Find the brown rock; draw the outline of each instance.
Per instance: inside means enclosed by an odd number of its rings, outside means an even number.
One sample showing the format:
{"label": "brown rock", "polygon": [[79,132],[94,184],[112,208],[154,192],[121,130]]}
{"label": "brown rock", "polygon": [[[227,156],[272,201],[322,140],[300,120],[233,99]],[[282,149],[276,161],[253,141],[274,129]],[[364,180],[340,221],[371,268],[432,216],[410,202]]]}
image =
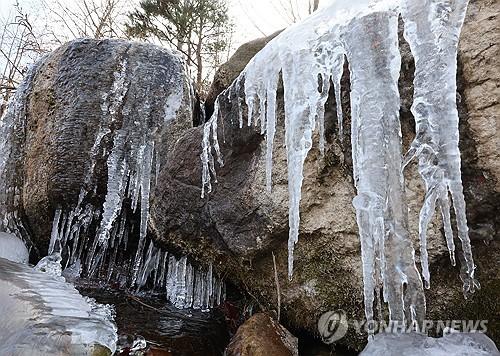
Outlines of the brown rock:
{"label": "brown rock", "polygon": [[269,36],[257,39],[244,44],[238,48],[229,61],[220,66],[217,71],[206,98],[205,102],[207,109],[207,113],[210,114],[213,112],[213,107],[215,100],[219,94],[231,84],[236,78],[253,56],[258,52],[270,41],[282,31],[277,31]]}
{"label": "brown rock", "polygon": [[499,68],[500,48],[499,38],[500,34],[500,2],[496,0],[470,0],[466,21],[461,36],[459,58],[462,65],[464,81],[465,82],[464,97],[468,112],[468,124],[472,138],[476,144],[478,165],[485,179],[494,181],[496,192],[500,191],[500,72]]}
{"label": "brown rock", "polygon": [[226,350],[226,356],[259,356],[263,355],[284,356],[298,356],[298,340],[286,329],[268,315],[263,313],[259,313],[254,315],[241,326],[233,337]]}

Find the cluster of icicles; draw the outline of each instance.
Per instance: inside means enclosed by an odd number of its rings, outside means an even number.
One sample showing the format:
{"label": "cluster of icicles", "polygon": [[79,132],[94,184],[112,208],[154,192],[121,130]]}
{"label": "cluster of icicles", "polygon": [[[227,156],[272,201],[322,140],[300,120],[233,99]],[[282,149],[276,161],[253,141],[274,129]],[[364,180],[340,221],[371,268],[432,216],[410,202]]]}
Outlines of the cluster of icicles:
{"label": "cluster of icicles", "polygon": [[109,242],[99,261],[95,264],[90,253],[85,257],[85,253],[93,242],[88,237],[87,232],[94,216],[98,220],[100,213],[90,213],[89,209],[81,211],[75,210],[66,213],[59,209],[55,212],[49,248],[49,255],[59,251],[64,265],[64,273],[76,278],[80,276],[81,271],[87,266],[93,266],[95,275],[102,277],[108,282],[114,282],[136,288],[138,292],[142,288],[146,287],[150,290],[165,291],[168,300],[179,309],[190,308],[205,310],[220,304],[225,298],[225,283],[214,273],[211,263],[205,271],[190,265],[186,256],[179,258],[155,245],[152,239],[144,243],[149,246],[140,254],[137,268],[135,258],[128,259],[126,255],[131,251],[130,240],[130,230],[124,215],[119,219],[118,224],[111,228]]}
{"label": "cluster of icicles", "polygon": [[[465,212],[465,204],[461,179],[458,143],[458,115],[456,105],[456,63],[458,41],[467,6],[467,0],[368,0],[352,1],[334,0],[332,4],[285,30],[256,55],[229,88],[218,97],[213,116],[205,125],[201,157],[203,167],[202,182],[202,198],[206,188],[210,193],[212,176],[216,180],[214,157],[223,165],[217,134],[221,99],[238,106],[240,127],[244,125],[243,114],[246,105],[248,126],[258,125],[267,142],[266,163],[267,190],[271,193],[273,143],[276,130],[276,98],[280,76],[284,87],[285,136],[288,170],[289,212],[289,277],[292,278],[294,249],[299,233],[299,209],[304,162],[313,142],[313,133],[318,125],[320,152],[325,150],[324,125],[325,105],[332,81],[336,101],[339,139],[343,136],[340,85],[346,57],[350,71],[351,133],[354,179],[358,194],[354,200],[361,243],[366,317],[372,321],[375,292],[383,291],[383,300],[388,303],[390,319],[407,323],[422,320],[426,314],[422,280],[415,264],[414,251],[409,234],[407,208],[404,187],[403,169],[413,158],[417,158],[419,171],[426,184],[426,197],[420,213],[419,232],[421,245],[420,258],[425,287],[429,287],[430,279],[426,246],[426,231],[437,205],[441,212],[451,260],[455,265],[455,250],[450,215],[450,194],[455,212],[458,236],[462,245],[462,277],[465,295],[480,287],[474,277],[474,268]],[[412,110],[416,123],[416,136],[407,155],[403,159],[399,115],[400,103],[398,81],[401,65],[398,38],[398,21],[400,14],[404,21],[404,35],[415,59],[414,101]],[[245,93],[245,106],[239,96],[242,85]]]}

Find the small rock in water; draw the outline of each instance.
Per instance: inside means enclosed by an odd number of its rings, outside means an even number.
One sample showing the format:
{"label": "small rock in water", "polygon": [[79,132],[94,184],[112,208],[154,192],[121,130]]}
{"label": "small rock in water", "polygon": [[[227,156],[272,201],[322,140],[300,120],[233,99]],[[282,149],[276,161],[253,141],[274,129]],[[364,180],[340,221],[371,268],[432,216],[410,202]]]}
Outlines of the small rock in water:
{"label": "small rock in water", "polygon": [[291,333],[278,323],[274,321],[271,317],[263,313],[258,313],[253,316],[244,323],[233,337],[226,350],[225,356],[245,356],[262,355],[285,356],[298,356],[298,340]]}
{"label": "small rock in water", "polygon": [[0,258],[4,258],[14,262],[22,263],[24,264],[28,263],[29,253],[23,241],[14,235],[3,232],[0,232]]}
{"label": "small rock in water", "polygon": [[409,356],[468,356],[472,355],[479,356],[483,355],[494,356],[500,354],[493,341],[482,333],[463,333],[457,332],[446,334],[440,338],[436,338],[428,337],[422,334],[412,333],[401,334],[391,333],[382,333],[375,335],[374,339],[370,341],[361,354],[361,356],[401,356],[404,349],[404,355]]}

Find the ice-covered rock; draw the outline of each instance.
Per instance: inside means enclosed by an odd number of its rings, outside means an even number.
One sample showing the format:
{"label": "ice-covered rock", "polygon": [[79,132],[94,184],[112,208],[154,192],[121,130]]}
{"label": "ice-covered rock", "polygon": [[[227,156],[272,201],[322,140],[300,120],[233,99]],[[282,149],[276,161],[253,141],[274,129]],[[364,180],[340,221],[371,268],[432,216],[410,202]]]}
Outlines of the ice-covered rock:
{"label": "ice-covered rock", "polygon": [[[58,241],[64,268],[79,261],[85,275],[93,276],[102,271],[104,266],[114,265],[117,249],[123,249],[130,269],[126,273],[132,285],[136,282],[143,260],[148,224],[150,194],[155,186],[159,170],[166,164],[165,154],[181,133],[192,125],[192,90],[181,57],[167,49],[147,44],[118,40],[98,40],[83,39],[69,42],[43,58],[32,67],[10,104],[0,123],[0,176],[0,226],[26,240],[32,239],[41,249],[42,255],[47,246],[50,255]],[[134,248],[127,249],[129,241],[133,241]]]}
{"label": "ice-covered rock", "polygon": [[456,356],[496,356],[500,355],[499,351],[492,340],[482,333],[464,333],[454,332],[445,335],[439,338],[428,337],[424,335],[413,333],[404,333],[400,334],[394,333],[381,333],[376,335],[373,340],[369,342],[365,349],[361,352],[360,356],[398,356],[402,354],[410,356],[447,356],[451,355]]}
{"label": "ice-covered rock", "polygon": [[0,258],[0,354],[5,355],[20,356],[29,355],[33,356],[54,355],[93,355],[98,347],[107,347],[109,353],[115,352],[117,337],[117,330],[113,320],[113,313],[111,308],[97,304],[91,300],[83,298],[73,286],[51,274],[38,271],[25,265],[16,263]]}
{"label": "ice-covered rock", "polygon": [[[167,164],[166,155],[183,131],[192,126],[192,91],[181,58],[167,49],[151,45],[118,40],[77,40],[66,44],[44,58],[32,67],[1,123],[1,148],[0,173],[4,179],[0,181],[0,225],[18,235],[36,240],[42,251],[48,246],[48,256],[43,258],[36,268],[60,278],[61,272],[67,280],[90,277],[137,289],[157,289],[166,292],[170,301],[179,308],[206,309],[220,303],[223,298],[224,284],[206,263],[206,268],[193,267],[186,257],[177,258],[153,242],[148,233],[150,198],[155,189],[159,173]],[[27,237],[25,226],[31,231]]]}
{"label": "ice-covered rock", "polygon": [[14,262],[22,263],[24,264],[28,263],[29,258],[29,254],[28,250],[23,241],[14,235],[2,232],[0,232],[0,258],[4,258]]}

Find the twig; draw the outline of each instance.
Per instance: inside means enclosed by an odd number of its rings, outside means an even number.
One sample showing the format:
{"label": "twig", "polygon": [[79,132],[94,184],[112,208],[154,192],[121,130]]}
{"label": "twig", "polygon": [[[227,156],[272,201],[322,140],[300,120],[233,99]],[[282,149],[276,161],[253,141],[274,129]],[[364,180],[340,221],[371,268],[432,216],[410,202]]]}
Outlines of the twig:
{"label": "twig", "polygon": [[280,319],[281,301],[281,299],[280,286],[278,276],[275,256],[273,251],[272,253],[274,269],[274,273],[275,281],[277,292],[277,307],[278,305],[277,313],[277,318],[279,323]]}
{"label": "twig", "polygon": [[142,305],[146,307],[154,310],[159,312],[163,312],[161,310],[143,302],[138,298],[132,295],[128,294],[128,297],[132,299]]}

